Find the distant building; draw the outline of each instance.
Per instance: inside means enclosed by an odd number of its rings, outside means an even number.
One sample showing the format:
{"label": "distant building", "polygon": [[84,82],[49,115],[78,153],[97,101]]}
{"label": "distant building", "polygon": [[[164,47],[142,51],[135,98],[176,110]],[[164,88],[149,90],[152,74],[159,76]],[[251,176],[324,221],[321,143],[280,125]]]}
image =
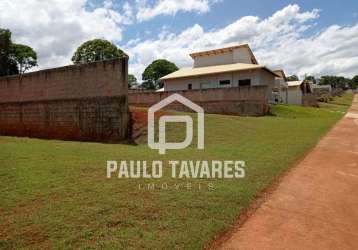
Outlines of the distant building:
{"label": "distant building", "polygon": [[331,85],[325,85],[311,84],[312,90],[313,93],[318,101],[324,102],[328,102],[329,100],[332,96],[332,89]]}
{"label": "distant building", "polygon": [[314,106],[315,102],[311,99],[315,99],[310,97],[313,91],[312,88],[312,84],[308,81],[304,80],[294,81],[287,81],[286,75],[282,69],[273,71],[279,76],[275,78],[275,84],[273,90],[273,94],[275,102],[285,104]]}
{"label": "distant building", "polygon": [[275,83],[275,77],[280,77],[278,75],[268,68],[262,65],[259,65],[255,57],[248,44],[241,45],[224,48],[198,52],[190,54],[194,61],[193,68],[184,68],[165,76],[160,79],[164,84],[164,91],[175,91],[197,89],[222,88],[244,86],[249,86],[266,85],[270,87],[268,88],[270,99],[273,99],[272,93]]}
{"label": "distant building", "polygon": [[314,91],[319,90],[323,90],[325,92],[330,93],[332,92],[332,88],[331,85],[324,85],[312,84],[311,86],[313,90]]}
{"label": "distant building", "polygon": [[301,80],[299,81],[287,81],[287,104],[301,105],[310,106],[316,106],[315,97],[314,97],[311,85],[309,81]]}
{"label": "distant building", "polygon": [[287,79],[285,74],[283,70],[281,69],[280,69],[272,71],[279,76],[275,78],[275,84],[273,90],[273,95],[275,103],[288,103],[287,94]]}
{"label": "distant building", "polygon": [[287,87],[287,104],[302,105],[303,92],[302,91],[301,87],[303,83],[303,81],[288,81],[287,83],[286,81]]}

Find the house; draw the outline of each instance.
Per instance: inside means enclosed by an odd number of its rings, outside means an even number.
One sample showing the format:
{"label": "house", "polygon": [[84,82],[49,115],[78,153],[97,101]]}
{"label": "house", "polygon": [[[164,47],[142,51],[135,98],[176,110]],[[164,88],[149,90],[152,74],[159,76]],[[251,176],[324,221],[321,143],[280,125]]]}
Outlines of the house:
{"label": "house", "polygon": [[320,85],[312,83],[311,85],[312,89],[312,91],[318,101],[324,102],[328,102],[329,100],[332,96],[332,89],[331,85]]}
{"label": "house", "polygon": [[272,92],[275,82],[275,77],[279,76],[267,67],[259,64],[248,44],[241,45],[217,49],[193,53],[190,55],[194,61],[192,68],[184,68],[165,76],[160,79],[164,84],[164,91],[173,91],[202,89],[221,88],[244,86],[249,86],[264,85],[269,86],[268,91],[271,100],[272,98]]}
{"label": "house", "polygon": [[275,103],[281,103],[286,104],[288,103],[287,96],[287,79],[285,74],[283,70],[281,69],[280,69],[272,71],[279,77],[275,77],[275,84],[273,90],[273,95]]}
{"label": "house", "polygon": [[316,106],[315,96],[313,94],[313,87],[310,81],[305,80],[293,81],[287,81],[286,75],[282,69],[277,69],[279,70],[274,70],[274,73],[279,76],[275,78],[275,84],[273,90],[273,96],[275,103],[289,104],[298,105],[312,106]]}
{"label": "house", "polygon": [[319,91],[317,92],[320,92],[321,91],[326,93],[329,94],[332,92],[332,88],[331,85],[323,85],[313,84],[311,85],[313,92]]}
{"label": "house", "polygon": [[287,97],[286,102],[287,104],[302,105],[303,92],[302,91],[301,86],[303,83],[303,81],[288,81],[286,82],[287,86]]}
{"label": "house", "polygon": [[310,106],[315,106],[317,105],[313,94],[311,85],[310,85],[309,81],[301,80],[297,81],[288,81],[286,82],[287,86],[287,104],[301,105]]}

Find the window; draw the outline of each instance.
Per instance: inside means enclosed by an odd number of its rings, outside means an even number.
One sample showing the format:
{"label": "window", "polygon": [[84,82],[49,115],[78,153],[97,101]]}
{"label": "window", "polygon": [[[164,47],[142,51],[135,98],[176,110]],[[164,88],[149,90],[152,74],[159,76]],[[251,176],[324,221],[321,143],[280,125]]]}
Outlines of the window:
{"label": "window", "polygon": [[238,80],[238,85],[241,86],[250,86],[251,84],[251,79],[241,79],[243,80]]}
{"label": "window", "polygon": [[219,83],[221,85],[230,85],[231,83],[231,81],[229,80],[220,80]]}
{"label": "window", "polygon": [[192,90],[192,84],[188,84],[188,90]]}

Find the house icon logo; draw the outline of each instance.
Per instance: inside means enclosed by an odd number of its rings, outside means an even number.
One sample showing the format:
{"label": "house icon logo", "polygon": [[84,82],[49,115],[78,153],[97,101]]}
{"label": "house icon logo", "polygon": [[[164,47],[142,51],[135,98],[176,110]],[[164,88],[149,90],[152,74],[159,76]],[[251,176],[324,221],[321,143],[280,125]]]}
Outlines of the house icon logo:
{"label": "house icon logo", "polygon": [[[193,137],[193,120],[191,116],[187,115],[164,115],[159,118],[159,135],[158,142],[155,141],[155,123],[154,114],[161,109],[176,101],[182,104],[191,109],[197,113],[197,149],[204,149],[204,112],[203,108],[186,98],[181,95],[177,94],[173,94],[168,97],[162,100],[156,104],[150,107],[148,111],[148,146],[153,149],[158,149],[160,154],[165,154],[167,149],[182,149],[188,147],[192,143]],[[182,122],[186,124],[186,135],[184,141],[180,142],[166,142],[166,122]]]}

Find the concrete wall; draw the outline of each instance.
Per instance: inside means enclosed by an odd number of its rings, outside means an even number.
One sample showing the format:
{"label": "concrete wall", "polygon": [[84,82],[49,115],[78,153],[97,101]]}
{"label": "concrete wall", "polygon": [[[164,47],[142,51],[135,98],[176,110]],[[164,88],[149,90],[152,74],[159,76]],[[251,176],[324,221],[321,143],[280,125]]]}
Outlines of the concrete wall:
{"label": "concrete wall", "polygon": [[331,96],[332,89],[330,85],[313,85],[312,88],[313,93],[316,97],[316,99],[322,102],[328,102],[332,95]]}
{"label": "concrete wall", "polygon": [[284,87],[281,87],[280,92],[280,103],[287,104],[288,104],[288,89]]}
{"label": "concrete wall", "polygon": [[[267,91],[267,86],[255,86],[251,87],[238,87],[214,89],[192,90],[180,91],[176,91],[176,93],[180,94],[204,108],[205,112],[210,113],[227,114],[246,115],[259,116],[264,115],[268,112]],[[149,107],[174,93],[172,92],[155,92],[153,93],[132,93],[128,95],[129,105],[139,107]],[[168,106],[167,109],[170,109],[182,111],[190,111],[182,105],[174,104]]]}
{"label": "concrete wall", "polygon": [[275,86],[275,76],[271,73],[266,70],[261,69],[260,71],[259,69],[260,75],[260,84],[262,84],[268,86],[267,90],[267,94],[270,101],[271,102],[273,102],[275,99],[275,97],[273,93],[273,89]]}
{"label": "concrete wall", "polygon": [[233,52],[225,52],[227,53],[222,53],[214,55],[211,55],[199,56],[194,59],[194,68],[197,67],[202,67],[227,64],[232,64],[233,62]]}
{"label": "concrete wall", "polygon": [[276,103],[280,103],[287,104],[287,86],[286,82],[284,78],[276,77],[275,80],[274,87],[275,93],[277,94],[278,102]]}
{"label": "concrete wall", "polygon": [[[188,84],[192,84],[192,89],[222,88],[234,87],[238,87],[238,81],[245,79],[251,79],[251,86],[267,85],[272,87],[276,77],[265,70],[261,69],[256,70],[251,70],[243,71],[221,74],[217,74],[202,76],[191,77],[168,80],[164,80],[164,87],[165,91],[169,91],[188,90]],[[229,85],[219,85],[219,80],[230,80],[231,84]]]}
{"label": "concrete wall", "polygon": [[251,61],[251,56],[252,56],[248,48],[244,47],[240,47],[242,48],[238,48],[233,51],[233,63],[242,63],[253,64],[252,59]]}
{"label": "concrete wall", "polygon": [[302,99],[303,95],[300,86],[295,86],[291,87],[288,87],[287,94],[287,103],[290,104],[298,105],[302,105]]}
{"label": "concrete wall", "polygon": [[125,139],[128,134],[129,113],[128,112],[127,81],[128,59],[124,58],[82,65],[75,65],[29,73],[22,76],[13,76],[0,78],[0,135],[6,135],[25,136],[47,138],[99,141],[117,141]]}
{"label": "concrete wall", "polygon": [[228,64],[239,63],[243,63],[252,64],[251,58],[251,54],[248,48],[242,47],[243,48],[238,48],[228,52],[212,55],[197,56],[194,60],[194,67],[201,67],[212,66]]}

